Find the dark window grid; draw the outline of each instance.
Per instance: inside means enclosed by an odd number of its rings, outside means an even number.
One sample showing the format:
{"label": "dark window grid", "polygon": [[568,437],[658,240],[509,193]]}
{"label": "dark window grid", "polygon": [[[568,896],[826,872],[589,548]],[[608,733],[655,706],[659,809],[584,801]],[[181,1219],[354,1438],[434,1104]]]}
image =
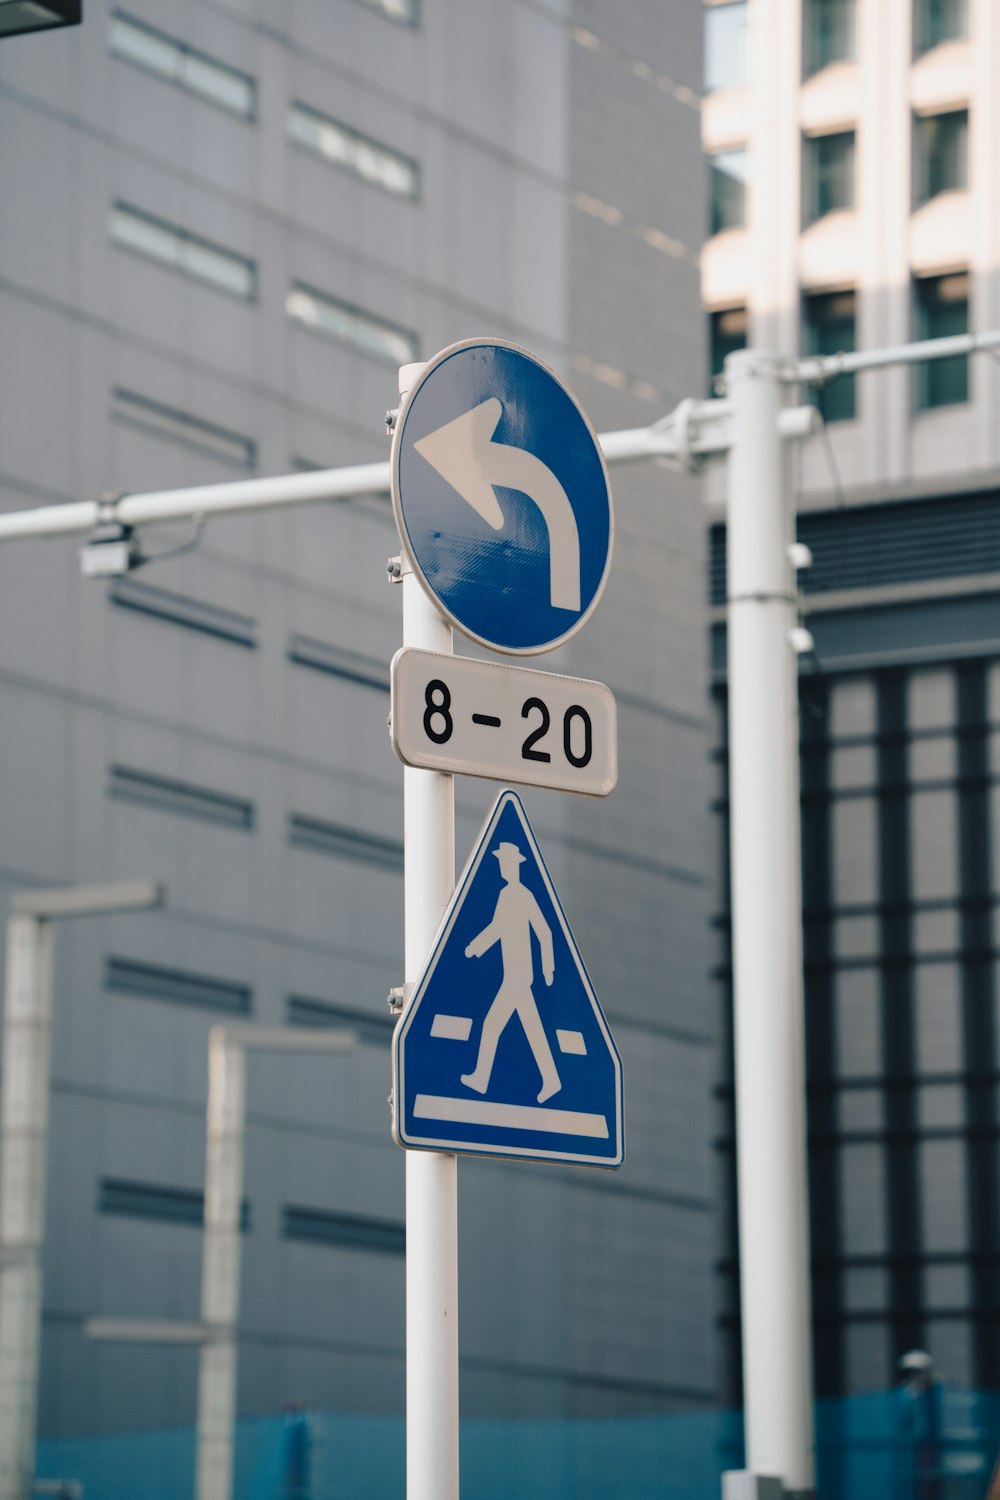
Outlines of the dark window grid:
{"label": "dark window grid", "polygon": [[253,991],[248,985],[192,972],[114,956],[105,959],[105,987],[108,991],[244,1016],[251,1013]]}
{"label": "dark window grid", "polygon": [[[899,1078],[917,1073],[912,964],[903,961],[913,952],[911,919],[909,798],[903,786],[907,779],[907,750],[903,741],[888,739],[878,749],[878,877],[881,906],[879,917],[881,955],[884,960],[880,999],[882,1059],[886,1072]],[[888,1203],[887,1228],[890,1250],[901,1257],[919,1253],[921,1228],[920,1184],[915,1090],[898,1090],[885,1094],[886,1182]],[[901,1266],[890,1274],[889,1298],[894,1362],[908,1349],[924,1347],[922,1278],[919,1270]],[[878,730],[883,736],[898,735],[906,728],[906,675],[900,671],[881,673],[876,680]]]}
{"label": "dark window grid", "polygon": [[[911,1148],[929,1141],[958,1141],[981,1140],[996,1141],[998,1133],[996,1127],[985,1130],[971,1130],[965,1126],[934,1126],[920,1127],[916,1125],[906,1128],[835,1129],[824,1135],[818,1135],[809,1130],[807,1138],[811,1154],[821,1147],[827,1149],[858,1145],[880,1145],[890,1149],[901,1147]],[[735,1153],[735,1136],[721,1135],[713,1137],[713,1149],[721,1155]],[[909,1089],[886,1091],[891,1097],[910,1104],[909,1095],[916,1096],[924,1082],[915,1077]]]}
{"label": "dark window grid", "polygon": [[[990,944],[978,949],[967,950],[963,948],[923,950],[918,954],[903,960],[908,964],[912,963],[919,967],[941,965],[953,966],[970,959],[990,964],[1000,961],[1000,947]],[[901,959],[882,960],[874,951],[868,955],[856,955],[824,959],[810,958],[804,964],[805,973],[820,974],[826,972],[835,973],[882,969]],[[716,980],[732,980],[732,966],[723,962],[710,969],[710,977]],[[805,923],[828,923],[832,913],[811,913],[804,913]]]}
{"label": "dark window grid", "polygon": [[253,803],[222,792],[123,766],[114,765],[109,768],[109,795],[117,799],[149,807],[155,810],[191,817],[241,831],[251,831],[255,824],[255,811]]}
{"label": "dark window grid", "polygon": [[366,1216],[334,1212],[287,1204],[283,1211],[283,1233],[285,1238],[328,1246],[400,1256],[405,1255],[405,1226],[402,1222]]}
{"label": "dark window grid", "polygon": [[108,598],[113,605],[229,643],[252,649],[256,647],[256,624],[253,619],[208,603],[130,579],[119,579],[110,584]]}
{"label": "dark window grid", "polygon": [[[951,792],[956,793],[987,792],[992,788],[1000,785],[1000,775],[994,775],[984,769],[948,776],[910,777],[901,786],[907,794],[926,792]],[[831,803],[854,800],[871,800],[877,791],[877,782],[862,786],[832,787],[827,795]]]}
{"label": "dark window grid", "polygon": [[[807,919],[824,919],[828,914],[845,918],[876,916],[888,912],[895,914],[915,914],[959,910],[968,905],[974,906],[993,907],[1000,905],[1000,896],[979,893],[967,896],[960,892],[952,896],[917,898],[903,898],[893,901],[887,899],[856,903],[843,902],[825,909],[810,908],[804,913]],[[714,927],[727,927],[730,920],[728,910],[714,913],[709,922]]]}
{"label": "dark window grid", "polygon": [[[921,1309],[920,1317],[928,1324],[939,1322],[989,1321],[990,1325],[1000,1320],[991,1315],[986,1320],[978,1309],[972,1309],[964,1305],[948,1308]],[[843,1325],[894,1325],[894,1314],[888,1310],[871,1308],[863,1309],[845,1309],[836,1315]],[[717,1324],[724,1328],[734,1323],[734,1315],[730,1313],[717,1314]],[[828,1314],[813,1314],[813,1322],[822,1326],[831,1322]]]}
{"label": "dark window grid", "polygon": [[[965,1251],[929,1251],[917,1257],[899,1257],[887,1252],[841,1252],[832,1257],[824,1251],[811,1253],[810,1264],[814,1268],[831,1262],[846,1270],[865,1269],[885,1269],[902,1263],[911,1264],[916,1263],[922,1266],[964,1266],[972,1264],[978,1257]],[[713,1269],[717,1275],[728,1277],[738,1277],[739,1269],[737,1260],[732,1257],[721,1257],[714,1264]],[[1000,1248],[987,1254],[984,1258],[991,1263],[1000,1265]]]}
{"label": "dark window grid", "polygon": [[[948,777],[911,778],[901,784],[904,792],[910,795],[927,792],[986,792],[995,787],[1000,787],[1000,776],[986,771]],[[803,791],[800,795],[800,804],[803,809],[813,806],[818,798],[829,804],[852,801],[872,801],[877,794],[878,782],[867,784],[838,787],[832,786],[821,794],[811,791]],[[729,797],[718,797],[709,803],[708,810],[716,814],[729,814]]]}
{"label": "dark window grid", "polygon": [[[992,861],[989,792],[994,780],[989,776],[988,681],[983,663],[961,665],[957,674],[958,721],[963,730],[958,743],[961,793],[959,800],[959,876],[963,902],[960,911],[962,953],[960,967],[963,1061],[965,1065],[964,1098],[967,1133],[966,1171],[970,1245],[982,1257],[1000,1246],[1000,1207],[996,1188],[1000,1177],[1000,1137],[995,1080],[998,1057],[995,1011],[996,954],[993,945]],[[973,1331],[974,1382],[986,1388],[1000,1387],[1000,1339],[978,1319]],[[972,1297],[976,1307],[995,1321],[1000,1315],[1000,1275],[980,1259],[974,1268]]]}
{"label": "dark window grid", "polygon": [[293,846],[400,872],[403,867],[403,842],[354,828],[299,814],[290,814],[288,821],[288,840]]}
{"label": "dark window grid", "polygon": [[193,86],[181,76],[168,77],[162,71],[144,64],[138,57],[125,56],[111,47],[112,55],[162,81],[168,82],[203,101],[213,104],[228,114],[252,123],[256,121],[257,84],[254,78],[220,59],[193,47],[179,38],[159,30],[125,10],[113,9],[111,16],[126,22],[132,27],[167,45],[178,54],[197,63],[202,62],[231,76],[247,86],[250,103],[248,110],[235,108]]}
{"label": "dark window grid", "polygon": [[206,282],[183,264],[169,262],[135,245],[117,245],[122,249],[165,269],[173,270],[179,274],[242,302],[257,301],[258,275],[256,261],[240,252],[196,234],[184,227],[150,213],[122,200],[117,200],[114,205],[115,209],[156,229],[164,231],[180,244],[204,251],[242,265],[248,276],[249,289],[245,292],[233,290],[217,280]]}
{"label": "dark window grid", "polygon": [[389,675],[387,665],[375,657],[296,634],[290,638],[287,650],[288,660],[294,664],[327,674],[366,687],[385,692],[389,690]]}
{"label": "dark window grid", "polygon": [[345,1025],[356,1031],[362,1044],[370,1044],[384,1047],[391,1036],[394,1020],[387,1008],[383,1015],[344,1004],[298,995],[289,995],[286,1002],[288,1024],[295,1025],[323,1027]]}
{"label": "dark window grid", "polygon": [[[100,1180],[97,1207],[100,1212],[119,1216],[154,1220],[178,1224],[200,1226],[204,1224],[204,1194],[200,1191],[122,1179],[105,1178]],[[251,1204],[245,1196],[241,1201],[240,1228],[246,1233],[251,1227]]]}
{"label": "dark window grid", "polygon": [[257,447],[253,439],[232,429],[208,421],[189,412],[124,388],[116,387],[112,391],[111,421],[198,454],[252,470],[257,467]]}
{"label": "dark window grid", "polygon": [[[830,785],[831,763],[821,724],[828,711],[828,687],[820,684],[819,714],[803,721],[804,756],[801,767],[804,802],[802,822],[802,878],[804,903],[828,911],[832,905],[832,849]],[[830,1247],[836,1252],[840,1246],[841,1157],[836,1148],[838,1095],[832,1090],[807,1089],[807,1137],[811,1144],[808,1180],[811,1243]],[[835,1017],[830,964],[833,953],[833,921],[812,923],[804,932],[806,1046],[806,1077],[814,1082],[832,1081],[836,1055]],[[837,1268],[818,1268],[812,1282],[813,1320],[821,1320],[827,1331],[817,1340],[814,1354],[818,1397],[843,1395],[846,1369],[840,1316],[844,1302],[844,1289]]]}
{"label": "dark window grid", "polygon": [[804,155],[806,183],[807,222],[815,222],[832,212],[854,208],[855,201],[855,173],[856,139],[854,130],[848,130],[817,136],[806,137]]}
{"label": "dark window grid", "polygon": [[810,1080],[806,1087],[809,1092],[833,1091],[839,1093],[883,1091],[888,1092],[897,1089],[904,1089],[964,1085],[971,1078],[992,1085],[1000,1083],[1000,1069],[978,1067],[972,1070],[951,1071],[939,1070],[925,1072],[899,1079],[883,1073],[875,1075],[857,1075],[850,1077],[839,1076],[828,1079]]}
{"label": "dark window grid", "polygon": [[[800,754],[824,754],[828,750],[860,748],[875,748],[881,745],[907,744],[917,742],[958,740],[961,736],[985,731],[990,732],[1000,731],[1000,721],[986,718],[978,725],[965,726],[959,723],[937,728],[917,728],[881,733],[877,732],[839,735],[827,734],[815,739],[800,736]],[[716,747],[710,754],[710,760],[722,765],[728,765],[728,751],[723,747]],[[944,664],[958,670],[962,662]],[[866,669],[861,675],[868,676],[871,672]],[[837,673],[837,681],[846,674]]]}

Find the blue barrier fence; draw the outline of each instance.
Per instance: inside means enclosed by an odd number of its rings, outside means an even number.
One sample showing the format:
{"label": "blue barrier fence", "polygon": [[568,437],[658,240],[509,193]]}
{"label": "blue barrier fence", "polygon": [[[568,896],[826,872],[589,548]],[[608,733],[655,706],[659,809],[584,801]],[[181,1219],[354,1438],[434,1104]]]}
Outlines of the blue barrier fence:
{"label": "blue barrier fence", "polygon": [[[743,1464],[742,1425],[739,1412],[712,1412],[605,1420],[465,1421],[461,1431],[462,1500],[718,1500],[721,1472]],[[820,1500],[984,1500],[990,1473],[1000,1447],[1000,1392],[976,1392],[937,1387],[916,1397],[900,1389],[818,1404],[817,1455]],[[241,1422],[238,1429],[234,1495],[240,1500],[402,1500],[404,1493],[404,1433],[402,1419],[314,1412]],[[161,1431],[41,1441],[38,1456],[39,1477],[79,1481],[85,1500],[192,1500],[195,1440],[191,1431]]]}

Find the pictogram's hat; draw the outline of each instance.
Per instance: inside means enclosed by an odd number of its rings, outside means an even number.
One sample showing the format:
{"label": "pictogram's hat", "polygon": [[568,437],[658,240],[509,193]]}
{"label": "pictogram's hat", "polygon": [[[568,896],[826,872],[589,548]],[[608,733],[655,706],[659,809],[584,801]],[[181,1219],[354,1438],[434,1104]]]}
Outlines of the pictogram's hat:
{"label": "pictogram's hat", "polygon": [[519,863],[525,861],[525,857],[516,844],[502,840],[497,847],[492,852],[498,859],[506,855],[516,858]]}

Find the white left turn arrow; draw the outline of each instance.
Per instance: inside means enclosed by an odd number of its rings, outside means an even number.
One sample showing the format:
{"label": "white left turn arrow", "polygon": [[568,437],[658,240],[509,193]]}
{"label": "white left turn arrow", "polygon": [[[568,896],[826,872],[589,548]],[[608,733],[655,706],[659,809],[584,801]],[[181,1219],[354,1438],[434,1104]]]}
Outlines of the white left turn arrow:
{"label": "white left turn arrow", "polygon": [[504,407],[494,396],[415,442],[415,449],[495,531],[503,528],[505,518],[493,487],[512,488],[528,496],[538,507],[547,526],[550,560],[550,600],[552,607],[579,612],[581,591],[579,530],[568,496],[552,471],[532,452],[492,441]]}

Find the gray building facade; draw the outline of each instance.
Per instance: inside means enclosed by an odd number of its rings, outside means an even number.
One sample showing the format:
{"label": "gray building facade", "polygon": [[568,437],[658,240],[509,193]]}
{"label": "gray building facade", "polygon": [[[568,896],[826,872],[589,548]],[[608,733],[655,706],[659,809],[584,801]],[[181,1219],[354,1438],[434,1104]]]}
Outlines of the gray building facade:
{"label": "gray building facade", "polygon": [[[170,6],[89,0],[81,29],[9,41],[0,50],[0,505],[9,509],[383,458],[397,365],[479,332],[521,340],[567,376],[599,431],[647,423],[705,385],[696,259],[705,215],[697,101],[702,49],[699,7],[624,0],[189,0]],[[81,1330],[90,1316],[197,1317],[208,1028],[219,1019],[357,1025],[362,1044],[352,1057],[251,1059],[239,1383],[240,1414],[278,1413],[289,1401],[333,1411],[394,1415],[404,1406],[403,1157],[388,1138],[388,989],[402,973],[402,775],[386,740],[387,662],[400,642],[400,602],[383,569],[397,545],[388,504],[369,500],[144,533],[147,567],[111,584],[82,580],[75,546],[57,541],[0,549],[0,898],[24,886],[152,875],[170,886],[166,911],[67,925],[58,938],[40,1427],[43,1436],[192,1424],[196,1357],[190,1350],[92,1345]],[[624,1059],[629,1157],[620,1174],[471,1161],[460,1164],[462,1410],[469,1416],[606,1416],[700,1408],[716,1401],[710,1112],[716,1019],[706,1000],[710,908],[702,520],[697,486],[655,467],[618,472],[616,557],[606,597],[586,632],[544,664],[609,682],[619,701],[621,784],[605,804],[540,793],[526,804]],[[457,856],[462,862],[495,790],[468,780],[457,785]]]}

